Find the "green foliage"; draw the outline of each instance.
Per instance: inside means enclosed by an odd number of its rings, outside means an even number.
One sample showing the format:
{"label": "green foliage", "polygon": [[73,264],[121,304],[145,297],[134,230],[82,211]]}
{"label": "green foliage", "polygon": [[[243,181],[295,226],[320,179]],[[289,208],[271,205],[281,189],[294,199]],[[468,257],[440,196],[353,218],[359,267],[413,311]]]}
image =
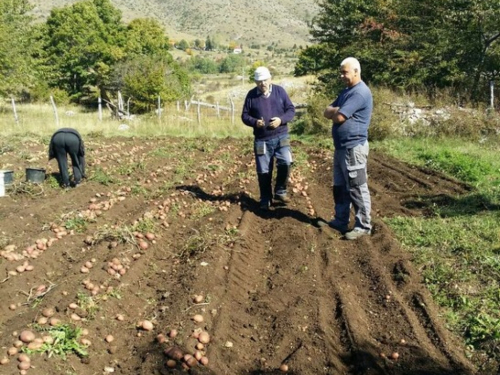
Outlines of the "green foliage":
{"label": "green foliage", "polygon": [[170,56],[167,51],[169,50],[170,46],[168,37],[165,34],[164,28],[155,19],[135,19],[130,22],[127,28],[127,35],[125,47],[125,52],[130,55],[141,55]]}
{"label": "green foliage", "polygon": [[114,85],[122,90],[124,96],[132,98],[131,107],[132,111],[138,113],[149,111],[157,106],[158,95],[163,102],[170,102],[189,97],[191,90],[190,78],[186,71],[173,61],[171,57],[153,56],[138,55],[116,65],[113,74],[113,79]]}
{"label": "green foliage", "polygon": [[81,233],[85,232],[88,226],[88,224],[87,220],[81,217],[75,217],[68,219],[64,224],[65,228],[69,230],[73,230],[79,233]]}
{"label": "green foliage", "polygon": [[418,157],[429,167],[436,170],[442,171],[468,183],[475,183],[479,181],[484,174],[493,174],[492,165],[488,162],[482,162],[477,156],[464,153],[460,150],[446,150],[432,151],[427,151],[420,153]]}
{"label": "green foliage", "polygon": [[355,56],[360,60],[364,78],[367,82],[405,90],[420,90],[433,97],[438,88],[452,88],[462,96],[477,101],[486,99],[488,94],[487,86],[490,80],[497,77],[500,54],[498,22],[493,21],[500,16],[500,2],[447,0],[439,2],[431,0],[414,1],[408,0],[387,1],[323,0],[319,2],[321,10],[310,31],[317,43],[301,52],[295,71],[295,75],[318,74],[326,90],[335,88],[338,81],[336,72],[342,59],[349,56]]}
{"label": "green foliage", "polygon": [[67,355],[73,353],[81,357],[85,357],[89,355],[86,349],[79,341],[82,334],[82,329],[68,324],[61,324],[54,327],[45,328],[37,327],[39,331],[48,332],[53,339],[52,343],[45,342],[40,349],[34,350],[23,348],[23,351],[30,353],[34,352],[47,353],[49,357],[55,355],[66,359]]}
{"label": "green foliage", "polygon": [[34,47],[32,40],[33,33],[30,25],[31,19],[28,12],[33,8],[27,0],[0,0],[0,95],[5,96],[25,96],[34,82],[34,76],[33,72],[34,62],[31,57]]}
{"label": "green foliage", "polygon": [[124,56],[123,45],[124,26],[120,23],[121,13],[112,6],[109,0],[87,0],[62,8],[54,8],[47,20],[41,42],[44,47],[43,57],[47,81],[50,86],[62,88],[77,98],[82,95],[87,86],[100,86],[106,79],[109,73],[109,68]]}
{"label": "green foliage", "polygon": [[215,45],[212,39],[210,39],[210,36],[207,36],[205,43],[205,49],[208,51],[210,51],[214,49],[215,47]]}
{"label": "green foliage", "polygon": [[189,43],[184,39],[183,39],[175,46],[179,49],[185,51],[189,48]]}
{"label": "green foliage", "polygon": [[189,59],[186,63],[186,67],[189,71],[196,72],[203,74],[214,74],[219,71],[219,67],[217,63],[213,59],[197,55]]}
{"label": "green foliage", "polygon": [[98,167],[98,168],[94,169],[92,174],[89,178],[89,180],[98,182],[99,183],[103,185],[107,186],[114,183],[115,181],[116,180],[105,171],[102,168]]}
{"label": "green foliage", "polygon": [[297,112],[296,118],[291,126],[291,133],[299,135],[303,135],[307,134],[312,135],[325,135],[330,136],[331,125],[332,127],[331,121],[327,120],[323,115],[325,108],[333,101],[321,94],[313,94],[307,99],[308,107],[305,113]]}
{"label": "green foliage", "polygon": [[[420,138],[392,138],[376,144],[376,147],[398,158],[414,164],[424,166],[441,171],[463,181],[473,184],[487,195],[497,195],[500,190],[500,162],[496,154],[498,140],[491,145],[478,143],[471,143],[464,139],[447,137],[433,138],[418,137]],[[485,206],[484,202],[480,205]]]}
{"label": "green foliage", "polygon": [[221,73],[235,73],[233,72],[241,73],[243,70],[246,64],[245,58],[239,54],[229,54],[220,62],[219,71]]}

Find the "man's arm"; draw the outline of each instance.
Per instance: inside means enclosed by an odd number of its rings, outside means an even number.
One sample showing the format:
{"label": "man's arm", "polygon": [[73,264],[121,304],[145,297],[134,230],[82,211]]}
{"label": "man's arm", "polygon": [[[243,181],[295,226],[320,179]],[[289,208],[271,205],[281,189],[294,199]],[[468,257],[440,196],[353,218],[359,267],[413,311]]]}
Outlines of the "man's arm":
{"label": "man's arm", "polygon": [[324,117],[328,119],[333,120],[333,122],[337,124],[341,124],[345,122],[347,119],[343,114],[339,112],[339,107],[334,107],[330,105],[331,106],[326,107],[325,111],[324,112]]}

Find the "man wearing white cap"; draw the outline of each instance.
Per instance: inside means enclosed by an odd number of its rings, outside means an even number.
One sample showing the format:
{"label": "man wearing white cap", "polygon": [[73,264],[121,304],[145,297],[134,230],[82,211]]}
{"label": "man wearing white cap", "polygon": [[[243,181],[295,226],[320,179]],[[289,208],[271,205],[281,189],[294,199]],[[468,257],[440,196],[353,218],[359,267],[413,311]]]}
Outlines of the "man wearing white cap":
{"label": "man wearing white cap", "polygon": [[290,148],[290,141],[287,124],[294,118],[295,108],[284,88],[280,86],[272,84],[270,71],[265,67],[258,67],[254,74],[254,80],[257,86],[248,92],[244,104],[241,118],[244,124],[253,128],[254,140],[254,149],[260,194],[260,208],[267,211],[271,205],[273,196],[272,191],[272,175],[274,162],[276,158],[277,172],[274,193],[274,200],[282,204],[288,203],[287,190],[288,179],[292,162],[292,156]]}

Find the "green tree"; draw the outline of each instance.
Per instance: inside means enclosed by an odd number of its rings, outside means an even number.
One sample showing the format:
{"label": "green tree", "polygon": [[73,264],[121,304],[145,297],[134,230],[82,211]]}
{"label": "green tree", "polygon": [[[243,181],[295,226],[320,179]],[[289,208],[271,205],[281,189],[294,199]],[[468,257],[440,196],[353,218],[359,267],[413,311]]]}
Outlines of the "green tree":
{"label": "green tree", "polygon": [[210,51],[214,49],[214,45],[212,40],[211,40],[209,36],[207,36],[205,43],[205,49],[208,51]]}
{"label": "green tree", "polygon": [[181,50],[186,51],[189,47],[189,43],[184,39],[183,39],[177,44],[177,48]]}
{"label": "green tree", "polygon": [[246,62],[245,63],[245,58],[240,54],[228,54],[220,63],[219,68],[219,72],[222,73],[232,73],[236,72],[241,73],[242,69],[244,69]]}
{"label": "green tree", "polygon": [[432,96],[438,88],[451,87],[472,99],[479,99],[488,80],[498,76],[499,56],[500,25],[497,21],[500,15],[500,2],[477,0],[466,1],[458,0],[422,0],[417,2],[410,0],[320,0],[321,10],[312,25],[311,32],[316,44],[301,52],[295,71],[296,75],[316,73],[326,89],[336,85],[338,64],[346,56],[355,56],[362,62],[363,77],[366,81],[406,90],[425,90]]}
{"label": "green tree", "polygon": [[158,96],[165,102],[169,102],[189,97],[191,93],[190,79],[186,71],[173,61],[171,57],[152,56],[136,55],[130,59],[119,63],[116,65],[112,75],[113,88],[121,90],[125,97],[131,98],[131,109],[136,112],[145,112],[155,108]]}
{"label": "green tree", "polygon": [[80,97],[86,88],[93,86],[101,87],[108,78],[111,66],[124,57],[125,29],[124,25],[120,22],[121,14],[119,10],[113,8],[109,0],[86,0],[67,7],[53,9],[45,25],[43,41],[46,73],[46,77],[50,85],[62,88],[76,98]]}
{"label": "green tree", "polygon": [[35,80],[34,67],[34,62],[31,56],[34,46],[32,39],[32,30],[30,26],[31,18],[28,14],[32,7],[27,0],[0,0],[0,96],[17,95],[21,95],[28,92]]}
{"label": "green tree", "polygon": [[160,25],[158,21],[153,19],[134,19],[129,23],[127,27],[125,48],[125,52],[129,55],[156,55],[160,56],[168,54],[170,47],[169,39],[166,35],[164,28]]}
{"label": "green tree", "polygon": [[203,57],[198,55],[188,60],[186,64],[186,68],[191,71],[196,72],[203,74],[213,74],[219,72],[218,65],[212,59]]}

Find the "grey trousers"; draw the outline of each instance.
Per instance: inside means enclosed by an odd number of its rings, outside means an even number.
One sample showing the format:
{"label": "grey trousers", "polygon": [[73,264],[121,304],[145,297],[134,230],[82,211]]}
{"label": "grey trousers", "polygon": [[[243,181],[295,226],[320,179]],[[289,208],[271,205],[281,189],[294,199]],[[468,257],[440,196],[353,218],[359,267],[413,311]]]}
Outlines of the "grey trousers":
{"label": "grey trousers", "polygon": [[349,223],[351,205],[354,209],[355,217],[355,223],[354,227],[366,230],[371,230],[371,199],[367,181],[367,160],[369,152],[369,146],[367,140],[364,144],[356,146],[351,149],[335,149],[333,161],[334,168],[333,173],[333,191],[335,207],[335,219],[339,224],[347,226]]}

